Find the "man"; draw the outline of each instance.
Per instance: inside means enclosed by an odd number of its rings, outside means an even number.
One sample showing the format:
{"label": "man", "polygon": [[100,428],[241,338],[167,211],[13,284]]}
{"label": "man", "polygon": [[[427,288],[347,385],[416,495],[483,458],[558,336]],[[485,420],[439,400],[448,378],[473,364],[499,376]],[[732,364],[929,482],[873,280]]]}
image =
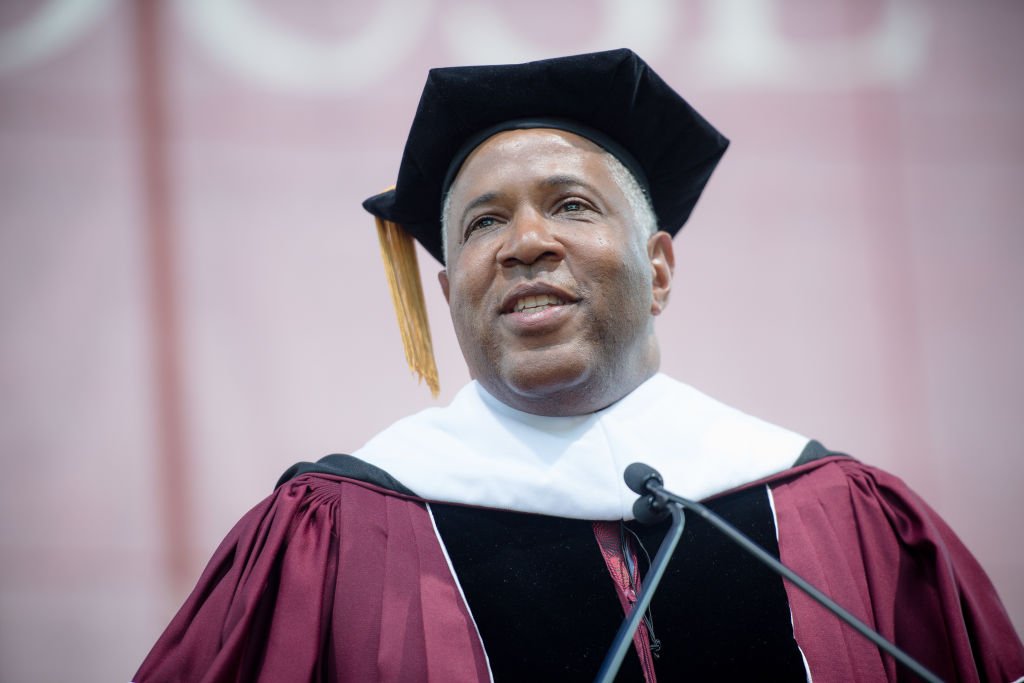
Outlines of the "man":
{"label": "man", "polygon": [[[937,674],[949,680],[1014,680],[1024,675],[1024,651],[985,574],[942,521],[898,480],[786,430],[746,416],[658,373],[660,353],[652,322],[669,303],[674,260],[671,236],[684,224],[728,142],[628,49],[518,65],[432,70],[409,137],[396,189],[369,199],[365,206],[380,219],[403,317],[417,320],[414,270],[398,245],[407,231],[446,265],[439,278],[473,381],[448,405],[400,420],[353,454],[292,467],[273,494],[244,517],[218,550],[194,592],[142,666],[135,680],[588,680],[594,677],[623,615],[629,611],[667,525],[643,526],[632,520],[633,495],[620,479],[627,464],[642,459],[661,471],[670,489],[700,499]],[[906,680],[908,672],[698,520],[691,520],[621,671],[620,680]],[[411,357],[422,368],[424,331],[414,322],[404,332]]]}

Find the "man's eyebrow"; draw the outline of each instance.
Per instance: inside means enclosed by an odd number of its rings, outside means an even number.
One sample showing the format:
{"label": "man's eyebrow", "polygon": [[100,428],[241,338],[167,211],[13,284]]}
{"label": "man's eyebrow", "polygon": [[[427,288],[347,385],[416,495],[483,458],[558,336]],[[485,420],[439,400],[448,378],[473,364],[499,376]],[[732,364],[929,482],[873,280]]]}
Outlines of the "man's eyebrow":
{"label": "man's eyebrow", "polygon": [[469,202],[463,211],[460,220],[459,225],[464,224],[467,215],[474,209],[481,205],[489,203],[495,200],[499,196],[497,192],[487,192],[478,196]]}
{"label": "man's eyebrow", "polygon": [[578,176],[566,174],[548,176],[539,183],[546,187],[554,187],[576,185],[595,192],[595,187],[582,178]]}

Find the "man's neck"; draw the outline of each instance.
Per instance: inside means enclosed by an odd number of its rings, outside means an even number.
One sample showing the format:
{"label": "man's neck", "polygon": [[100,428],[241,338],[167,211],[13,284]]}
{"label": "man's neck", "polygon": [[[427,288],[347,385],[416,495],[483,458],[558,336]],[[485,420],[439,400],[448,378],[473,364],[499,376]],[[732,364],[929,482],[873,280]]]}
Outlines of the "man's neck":
{"label": "man's neck", "polygon": [[633,392],[639,386],[656,374],[658,367],[654,365],[624,375],[620,370],[610,377],[605,373],[600,373],[567,386],[531,391],[516,391],[505,385],[491,386],[481,381],[481,386],[492,396],[503,404],[520,411],[540,416],[565,417],[590,414],[606,408]]}

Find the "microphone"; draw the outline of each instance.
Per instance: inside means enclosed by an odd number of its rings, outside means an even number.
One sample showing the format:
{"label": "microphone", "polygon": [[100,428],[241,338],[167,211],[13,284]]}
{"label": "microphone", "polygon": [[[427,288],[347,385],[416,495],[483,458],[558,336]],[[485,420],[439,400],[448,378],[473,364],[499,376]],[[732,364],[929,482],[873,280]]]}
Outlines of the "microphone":
{"label": "microphone", "polygon": [[625,470],[623,476],[625,483],[631,490],[640,495],[645,495],[649,493],[648,488],[648,483],[652,481],[659,485],[663,485],[663,480],[660,474],[652,467],[644,463],[636,462],[629,465]]}
{"label": "microphone", "polygon": [[[658,521],[669,514],[682,519],[681,508],[692,510],[727,536],[781,577],[787,580],[924,680],[930,683],[942,683],[939,678],[895,645],[873,630],[790,569],[704,505],[684,498],[665,489],[661,475],[653,468],[643,463],[632,463],[624,471],[624,480],[629,488],[641,496],[633,505],[634,516],[642,523],[652,523],[646,520]],[[645,611],[664,570],[662,565],[651,583],[644,583],[641,596],[629,617],[633,617],[642,604]],[[668,543],[664,541],[648,573],[652,575]],[[640,619],[634,619],[636,623],[627,636],[631,638]],[[675,520],[666,537],[671,536],[676,525]],[[671,544],[673,550],[678,540],[678,534]],[[615,667],[615,672],[621,664],[621,656]],[[680,522],[679,536],[683,530]]]}
{"label": "microphone", "polygon": [[643,463],[636,462],[629,465],[624,472],[624,481],[629,488],[640,496],[633,505],[632,509],[635,519],[644,524],[653,524],[660,521],[670,514],[666,503],[648,490],[649,484],[663,485],[663,480],[660,474],[653,468]]}

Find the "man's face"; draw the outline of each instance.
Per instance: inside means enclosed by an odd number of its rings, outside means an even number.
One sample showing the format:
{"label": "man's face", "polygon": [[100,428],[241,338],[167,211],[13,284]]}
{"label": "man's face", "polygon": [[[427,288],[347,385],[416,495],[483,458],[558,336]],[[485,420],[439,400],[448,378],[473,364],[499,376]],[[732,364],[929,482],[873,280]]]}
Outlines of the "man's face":
{"label": "man's face", "polygon": [[440,276],[459,341],[472,376],[504,403],[528,412],[550,415],[584,414],[605,407],[625,395],[657,370],[659,360],[652,319],[666,304],[672,268],[671,239],[663,232],[651,237],[640,234],[629,202],[612,175],[603,149],[572,133],[546,129],[501,132],[484,142],[468,157],[452,186],[448,217],[448,266]]}

